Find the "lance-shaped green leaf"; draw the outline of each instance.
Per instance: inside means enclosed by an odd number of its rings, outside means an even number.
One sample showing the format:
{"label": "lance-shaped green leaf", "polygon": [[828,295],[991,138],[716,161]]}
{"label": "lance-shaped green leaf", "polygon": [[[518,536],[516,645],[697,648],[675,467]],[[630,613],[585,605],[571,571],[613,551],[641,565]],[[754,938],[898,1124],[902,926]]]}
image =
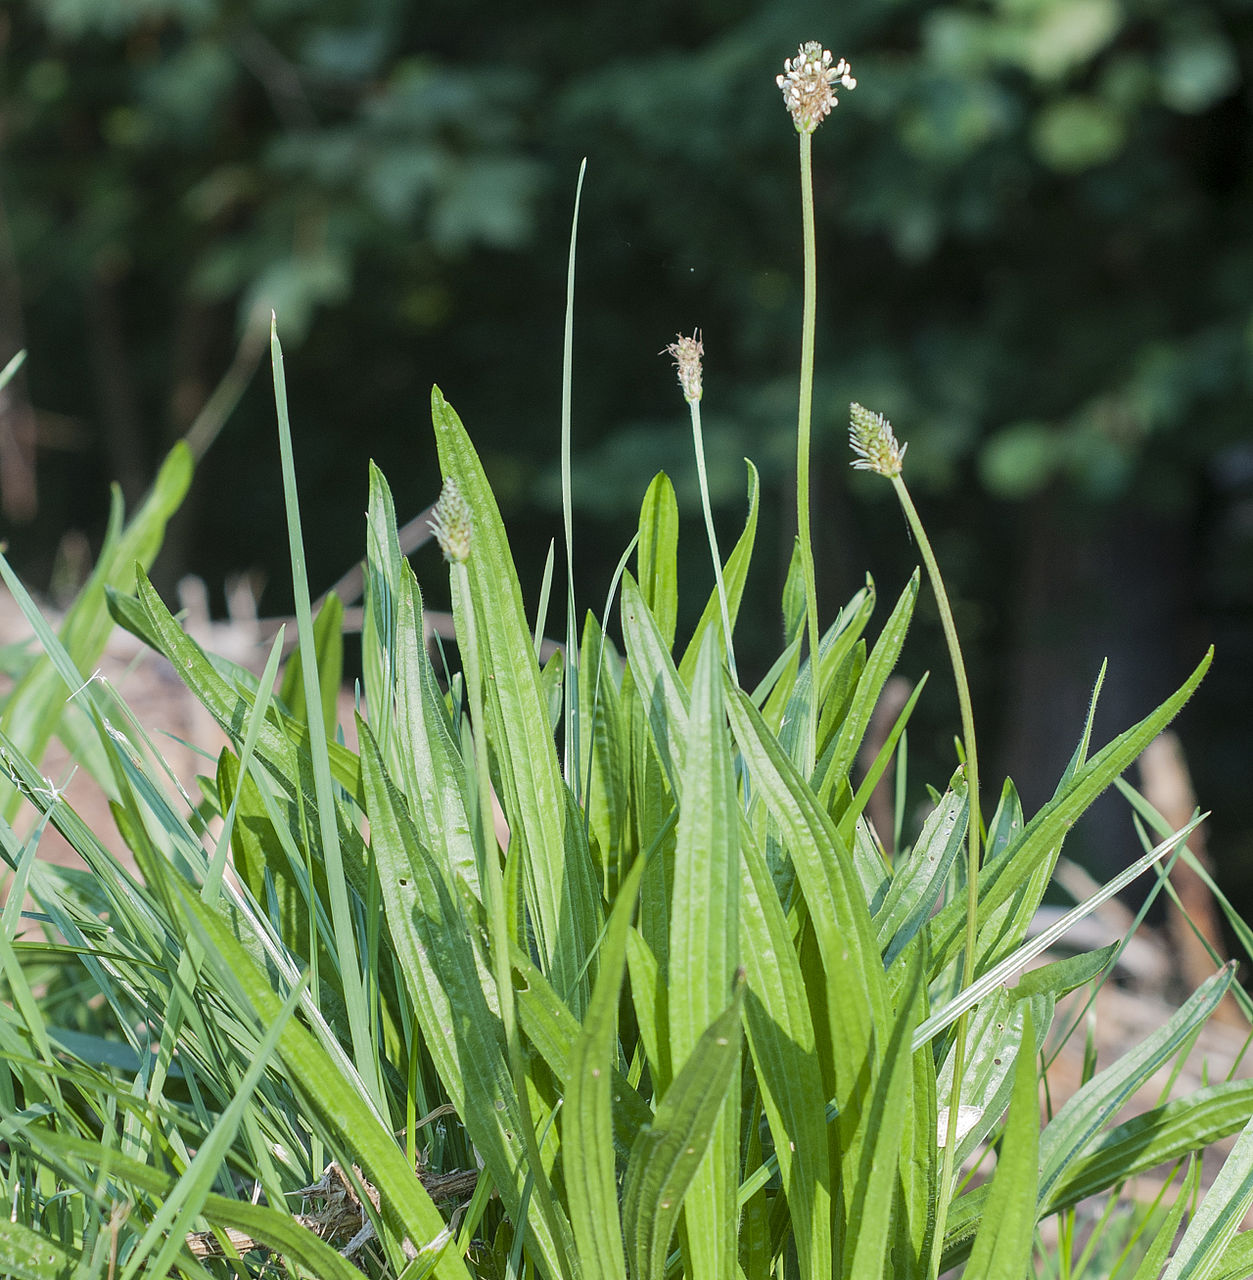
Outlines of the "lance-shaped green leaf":
{"label": "lance-shaped green leaf", "polygon": [[[167,658],[185,684],[238,746],[256,697],[244,680],[229,681],[218,668],[224,664],[207,654],[179,625],[143,572],[136,573],[136,598],[109,592],[110,609],[118,622]],[[258,737],[256,755],[294,799],[299,786],[314,828],[317,809],[310,756],[296,746],[304,734],[294,720],[271,705]],[[356,798],[360,796],[359,764],[355,756],[340,744],[328,742],[332,774],[336,782]]]}
{"label": "lance-shaped green leaf", "polygon": [[639,858],[627,875],[610,916],[602,943],[600,968],[583,1028],[572,1048],[562,1116],[562,1151],[571,1223],[584,1275],[602,1280],[625,1280],[625,1258],[618,1203],[613,1122],[613,1073],[618,1002],[626,963],[627,938],[644,864]]}
{"label": "lance-shaped green leaf", "polygon": [[875,1029],[892,1025],[885,977],[868,911],[848,850],[842,845],[832,821],[747,696],[727,682],[727,708],[733,731],[755,787],[778,826],[801,888],[824,971],[830,1053],[835,1067],[842,1188],[846,1218],[855,1212],[856,1191],[850,1171],[857,1167],[861,1144],[866,1140],[864,1103],[874,1089],[878,1070]]}
{"label": "lance-shaped green leaf", "polygon": [[[1130,1280],[1159,1280],[1168,1255],[1176,1237],[1185,1212],[1195,1203],[1200,1170],[1199,1161],[1192,1160],[1189,1165],[1183,1186],[1178,1189],[1173,1203],[1160,1225],[1154,1224],[1155,1235]],[[1245,1280],[1246,1273],[1241,1273],[1235,1280]]]}
{"label": "lance-shaped green leaf", "polygon": [[1070,1098],[1046,1128],[1040,1142],[1041,1171],[1039,1189],[1041,1200],[1048,1196],[1067,1165],[1084,1151],[1093,1135],[1112,1117],[1135,1090],[1195,1035],[1204,1021],[1214,1012],[1234,978],[1234,961],[1209,978],[1164,1025],[1149,1034]]}
{"label": "lance-shaped green leaf", "polygon": [[[965,1274],[966,1280],[1015,1280],[1028,1274],[1036,1217],[1037,1150],[1039,1138],[1039,1108],[1037,1074],[1034,1053],[1020,1052],[1015,1070],[1011,1102],[984,1217]],[[1029,1001],[1024,1001],[1023,1045],[1034,1045],[1035,1036]]]}
{"label": "lance-shaped green leaf", "polygon": [[678,506],[672,482],[664,472],[659,472],[648,487],[640,511],[637,563],[640,592],[656,621],[667,651],[673,646],[678,612],[677,545],[679,526]]}
{"label": "lance-shaped green leaf", "polygon": [[[1078,769],[1056,796],[1037,813],[1017,837],[1011,840],[1003,855],[986,863],[979,877],[980,921],[986,921],[1029,879],[1043,861],[1054,861],[1068,831],[1092,802],[1130,765],[1185,704],[1209,668],[1213,654],[1212,648],[1178,691],[1137,724],[1120,735]],[[941,910],[928,924],[933,975],[949,964],[962,946],[966,923],[966,902],[955,901]]]}
{"label": "lance-shaped green leaf", "polygon": [[[517,988],[515,995],[520,1027],[531,1045],[552,1071],[563,1091],[568,1090],[572,1076],[574,1049],[587,1023],[580,1024],[554,991],[538,967],[516,945],[510,950]],[[614,1065],[608,1071],[613,1097],[613,1137],[619,1159],[624,1164],[639,1129],[651,1119],[651,1107]]]}
{"label": "lance-shaped green leaf", "polygon": [[708,1028],[682,1070],[678,1072],[657,1109],[652,1124],[639,1135],[631,1153],[623,1188],[623,1227],[633,1280],[663,1280],[668,1249],[688,1187],[706,1153],[740,1058],[743,981],[739,979],[731,1005]]}
{"label": "lance-shaped green leaf", "polygon": [[[917,996],[924,983],[921,960],[915,960],[891,1027],[879,1027],[884,1041],[879,1069],[867,1107],[854,1179],[860,1211],[849,1215],[844,1230],[844,1264],[841,1274],[853,1277],[883,1276],[894,1245],[892,1225],[901,1210],[897,1202],[902,1157],[906,1155],[903,1142],[906,1121],[912,1112],[912,1035],[919,1007]],[[852,1161],[845,1163],[845,1177],[850,1175]]]}
{"label": "lance-shaped green leaf", "polygon": [[804,981],[790,929],[756,837],[746,821],[741,821],[742,863],[740,917],[746,976],[745,1025],[789,1209],[801,1275],[821,1280],[833,1274],[830,1222],[832,1184],[822,1074]]}
{"label": "lance-shaped green leaf", "polygon": [[875,925],[885,964],[891,964],[928,918],[945,884],[954,861],[964,843],[969,809],[967,784],[964,767],[955,773],[943,798],[931,811],[909,856],[898,866],[882,905],[875,915]]}
{"label": "lance-shaped green leaf", "polygon": [[[518,1103],[507,1062],[501,1021],[490,1005],[468,932],[471,925],[447,876],[418,836],[405,804],[389,778],[369,726],[357,720],[371,836],[392,945],[410,993],[426,1047],[447,1092],[511,1216],[520,1221],[528,1171]],[[555,1250],[568,1248],[569,1241],[552,1239],[541,1214],[529,1220],[539,1250],[553,1276],[562,1273]]]}
{"label": "lance-shaped green leaf", "polygon": [[[1245,1231],[1235,1236],[1226,1249],[1216,1269],[1212,1275],[1210,1280],[1246,1280],[1253,1272],[1253,1231]],[[1156,1280],[1156,1272],[1151,1279]],[[1134,1280],[1141,1280],[1138,1275]]]}
{"label": "lance-shaped green leaf", "polygon": [[[962,1079],[954,1166],[959,1167],[998,1126],[1010,1101],[1016,1065],[1021,1055],[1035,1060],[1054,1016],[1054,999],[1045,993],[1023,998],[1000,987],[973,1010],[967,1026],[966,1055]],[[942,1134],[947,1132],[948,1107],[953,1087],[954,1053],[950,1049],[937,1080]],[[1030,1041],[1024,1039],[1028,1013],[1036,1038]]]}
{"label": "lance-shaped green leaf", "polygon": [[690,698],[688,690],[679,678],[663,636],[637,585],[629,575],[624,575],[622,587],[621,620],[625,645],[638,696],[646,708],[648,721],[661,762],[673,789],[677,791],[683,766]]}
{"label": "lance-shaped green leaf", "polygon": [[384,706],[370,706],[372,729],[379,724],[391,734],[397,781],[408,799],[410,813],[422,841],[449,874],[459,876],[478,895],[477,864],[465,792],[469,780],[426,649],[422,595],[411,567],[401,554],[390,491],[381,473],[371,470],[370,556],[367,567],[369,615],[374,619],[369,634],[378,650],[371,664]]}
{"label": "lance-shaped green leaf", "polygon": [[580,822],[572,823],[554,740],[549,730],[546,705],[514,564],[498,508],[480,462],[460,420],[436,387],[432,389],[432,417],[441,466],[446,479],[454,479],[473,517],[472,551],[466,563],[474,611],[481,669],[491,675],[485,690],[489,736],[512,839],[524,861],[524,881],[538,946],[550,979],[579,1017],[586,1006],[589,973],[594,974],[594,961],[586,968],[601,927],[599,897]]}
{"label": "lance-shaped green leaf", "polygon": [[[717,628],[706,629],[693,679],[691,711],[688,720],[675,860],[670,943],[669,1004],[669,1040],[673,1070],[680,1070],[696,1047],[704,1030],[726,1005],[739,962],[738,919],[739,873],[739,806],[722,698],[721,653]],[[687,1194],[685,1222],[690,1276],[733,1279],[735,1275],[739,1129],[738,1072],[728,1091],[735,1104],[724,1109],[715,1126],[707,1158],[700,1167]]]}
{"label": "lance-shaped green leaf", "polygon": [[1210,1280],[1222,1263],[1228,1247],[1253,1204],[1253,1118],[1246,1125],[1190,1222],[1161,1280]]}
{"label": "lance-shaped green leaf", "polygon": [[[919,589],[920,572],[916,569],[885,624],[862,673],[848,711],[836,734],[824,781],[824,791],[830,787],[838,788],[842,780],[846,780],[866,732],[885,682],[895,668],[911,620]],[[820,741],[820,749],[825,750],[826,744]]]}
{"label": "lance-shaped green leaf", "polygon": [[[1206,1147],[1240,1130],[1253,1115],[1253,1081],[1241,1080],[1207,1087],[1184,1098],[1173,1099],[1095,1137],[1084,1154],[1065,1166],[1047,1199],[1037,1207],[1039,1217],[1068,1208],[1117,1184]],[[946,1237],[943,1270],[959,1265],[966,1258],[986,1202],[987,1186],[966,1193],[952,1203]],[[1250,1254],[1253,1258],[1253,1233],[1249,1233]],[[1223,1280],[1246,1280],[1243,1274]]]}

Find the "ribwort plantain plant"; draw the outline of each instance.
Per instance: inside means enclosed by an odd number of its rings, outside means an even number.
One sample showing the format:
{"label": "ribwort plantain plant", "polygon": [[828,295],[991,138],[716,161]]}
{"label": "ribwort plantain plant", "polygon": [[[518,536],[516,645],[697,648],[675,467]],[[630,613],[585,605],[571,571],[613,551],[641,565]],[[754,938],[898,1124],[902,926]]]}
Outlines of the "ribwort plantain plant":
{"label": "ribwort plantain plant", "polygon": [[[1028,819],[1009,780],[984,824],[967,678],[938,566],[901,475],[904,452],[887,420],[853,406],[854,463],[887,475],[900,498],[939,605],[962,707],[962,755],[911,842],[888,860],[865,813],[923,690],[921,680],[865,773],[855,767],[886,680],[897,667],[921,584],[915,572],[870,642],[877,592],[870,582],[819,632],[807,497],[814,298],[807,285],[798,438],[799,553],[784,589],[779,659],[749,687],[733,662],[733,640],[757,533],[760,486],[750,463],[745,528],[723,562],[704,486],[697,336],[673,344],[694,433],[714,582],[695,630],[680,640],[676,493],[664,473],[653,480],[603,615],[566,619],[572,642],[541,666],[542,618],[528,617],[501,515],[468,433],[436,387],[430,411],[445,488],[433,521],[452,599],[460,663],[427,648],[418,573],[401,552],[393,495],[381,471],[370,469],[361,682],[354,725],[333,724],[342,612],[334,599],[313,619],[305,577],[292,436],[277,328],[271,346],[300,642],[279,681],[280,637],[261,677],[201,650],[138,569],[132,591],[107,594],[112,617],[168,658],[228,738],[194,802],[169,790],[160,756],[107,681],[87,680],[79,654],[49,627],[1,557],[0,571],[37,633],[45,685],[75,693],[84,766],[96,770],[138,874],[126,869],[46,778],[13,726],[50,704],[9,694],[0,759],[34,826],[0,825],[0,850],[13,875],[0,921],[0,1192],[0,1270],[15,1277],[266,1276],[610,1280],[932,1280],[946,1271],[979,1280],[1028,1276],[1040,1220],[1237,1133],[1235,1147],[1199,1205],[1196,1164],[1147,1248],[1119,1253],[1107,1274],[1127,1279],[1248,1276],[1253,1236],[1238,1229],[1253,1200],[1253,1083],[1229,1079],[1122,1120],[1136,1088],[1189,1049],[1202,1023],[1234,988],[1232,965],[1221,966],[1166,1023],[1091,1077],[1040,1127],[1039,1057],[1060,997],[1108,977],[1116,946],[1028,967],[1111,894],[1183,850],[1194,818],[1043,934],[1028,935],[1070,827],[1184,705],[1210,664],[1207,654],[1176,694],[1096,752],[1090,713],[1052,800]],[[810,136],[835,82],[853,87],[847,65],[806,44],[780,80],[800,133],[806,183]],[[80,852],[86,872],[54,868],[38,856],[48,825]],[[995,1171],[976,1186],[958,1172],[995,1149]],[[1141,820],[1161,821],[1132,793]]]}

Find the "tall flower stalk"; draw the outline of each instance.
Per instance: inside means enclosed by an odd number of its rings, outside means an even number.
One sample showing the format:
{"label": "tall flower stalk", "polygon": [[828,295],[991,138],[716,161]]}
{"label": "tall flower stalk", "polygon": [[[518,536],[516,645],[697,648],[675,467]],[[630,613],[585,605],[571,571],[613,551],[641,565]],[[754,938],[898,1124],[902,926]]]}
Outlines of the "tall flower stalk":
{"label": "tall flower stalk", "polygon": [[801,45],[796,56],[785,60],[783,73],[775,77],[798,134],[803,226],[803,318],[797,437],[797,494],[798,536],[806,596],[807,628],[811,675],[810,707],[805,730],[805,774],[811,776],[815,763],[819,669],[819,630],[810,513],[810,464],[814,345],[816,320],[816,245],[812,175],[812,133],[838,103],[835,85],[851,91],[857,83],[845,58],[835,62],[831,52],[812,40]]}
{"label": "tall flower stalk", "polygon": [[707,476],[700,412],[700,402],[703,394],[702,373],[703,344],[697,329],[690,338],[676,334],[676,341],[664,348],[662,354],[669,354],[675,363],[679,383],[690,410],[694,446],[703,511],[720,604],[728,666],[733,680],[739,684],[732,638],[732,631],[721,560],[713,521]]}
{"label": "tall flower stalk", "polygon": [[[968,678],[951,606],[933,548],[901,474],[907,445],[899,443],[887,418],[856,403],[850,406],[850,445],[855,455],[854,468],[872,471],[890,480],[922,555],[939,611],[956,684],[962,728],[968,798],[967,861],[967,905],[962,987],[969,987],[974,981],[981,829],[977,743]],[[943,1241],[948,1205],[951,1197],[954,1153],[957,1143],[960,1094],[966,1055],[968,1011],[961,1015],[955,1031],[953,1083],[949,1102],[936,1238]],[[935,1251],[937,1269],[940,1250]]]}

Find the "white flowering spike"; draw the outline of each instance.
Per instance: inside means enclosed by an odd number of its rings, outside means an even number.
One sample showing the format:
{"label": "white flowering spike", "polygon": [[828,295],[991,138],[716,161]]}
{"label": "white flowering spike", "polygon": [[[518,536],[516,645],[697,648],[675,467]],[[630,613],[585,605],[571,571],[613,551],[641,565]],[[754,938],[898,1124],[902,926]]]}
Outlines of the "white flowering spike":
{"label": "white flowering spike", "polygon": [[796,56],[785,60],[785,72],[776,77],[776,83],[782,92],[785,104],[792,116],[797,132],[804,134],[812,133],[838,102],[834,88],[837,84],[849,92],[857,86],[849,63],[842,57],[835,63],[832,53],[817,42],[812,41],[801,44]]}
{"label": "white flowering spike", "polygon": [[696,403],[702,398],[702,366],[703,346],[697,329],[691,337],[676,334],[676,341],[668,345],[660,354],[669,354],[675,362],[679,382],[687,403]]}
{"label": "white flowering spike", "polygon": [[854,468],[874,471],[888,478],[901,474],[906,445],[898,444],[890,422],[884,415],[873,412],[854,402],[850,407],[850,426],[849,443],[857,459],[851,464]]}
{"label": "white flowering spike", "polygon": [[469,557],[472,543],[473,523],[469,505],[461,494],[456,481],[450,478],[445,481],[439,500],[428,523],[447,561],[455,563],[464,563]]}

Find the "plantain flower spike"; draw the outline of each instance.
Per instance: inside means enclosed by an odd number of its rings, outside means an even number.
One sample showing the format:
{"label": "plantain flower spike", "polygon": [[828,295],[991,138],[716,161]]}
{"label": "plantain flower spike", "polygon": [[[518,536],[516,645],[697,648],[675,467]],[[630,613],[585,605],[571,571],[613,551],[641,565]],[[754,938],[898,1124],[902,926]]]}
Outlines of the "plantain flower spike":
{"label": "plantain flower spike", "polygon": [[850,445],[856,457],[852,464],[854,468],[872,471],[889,478],[901,474],[907,444],[898,444],[890,422],[884,415],[873,412],[854,402],[850,407]]}
{"label": "plantain flower spike", "polygon": [[785,60],[785,72],[776,77],[776,83],[782,92],[785,104],[790,113],[798,133],[811,135],[838,102],[834,88],[837,84],[849,92],[857,86],[849,63],[842,57],[835,63],[832,53],[816,41],[801,44],[796,56]]}
{"label": "plantain flower spike", "polygon": [[470,507],[462,495],[455,480],[450,478],[445,481],[439,499],[428,522],[446,560],[452,563],[464,563],[469,557],[472,543],[473,525]]}
{"label": "plantain flower spike", "polygon": [[691,337],[676,334],[676,341],[668,345],[660,354],[669,354],[675,362],[679,382],[686,400],[690,405],[700,401],[703,392],[702,385],[702,368],[703,346],[697,329]]}

